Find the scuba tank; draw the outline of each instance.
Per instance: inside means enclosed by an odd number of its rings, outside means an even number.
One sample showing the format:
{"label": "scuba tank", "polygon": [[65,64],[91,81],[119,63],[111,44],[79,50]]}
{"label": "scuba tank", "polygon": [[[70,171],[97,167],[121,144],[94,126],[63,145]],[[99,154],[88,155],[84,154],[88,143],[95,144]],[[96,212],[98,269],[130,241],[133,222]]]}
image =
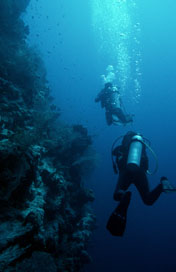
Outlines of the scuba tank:
{"label": "scuba tank", "polygon": [[[156,162],[155,168],[153,172],[150,172],[148,169],[146,172],[147,174],[152,175],[156,173],[158,169],[158,161],[157,157],[155,153],[150,146],[150,142],[145,138],[141,136],[142,135],[136,133],[134,136],[134,133],[130,141],[129,146],[127,160],[127,168],[132,171],[135,171],[139,169],[140,167],[141,160],[142,156],[143,145],[145,145],[149,150],[152,154]],[[113,153],[114,147],[116,144],[123,136],[119,136],[114,142],[111,149],[111,157],[114,171],[117,175],[117,168],[115,163],[113,159]]]}
{"label": "scuba tank", "polygon": [[141,159],[142,155],[142,151],[144,143],[143,140],[142,136],[141,136],[137,134],[138,135],[136,135],[132,137],[129,149],[127,160],[127,168],[130,170],[134,171],[140,168]]}
{"label": "scuba tank", "polygon": [[116,109],[121,107],[120,100],[120,94],[118,88],[114,86],[114,87],[111,88],[111,92],[109,94],[109,100],[111,108],[112,109]]}

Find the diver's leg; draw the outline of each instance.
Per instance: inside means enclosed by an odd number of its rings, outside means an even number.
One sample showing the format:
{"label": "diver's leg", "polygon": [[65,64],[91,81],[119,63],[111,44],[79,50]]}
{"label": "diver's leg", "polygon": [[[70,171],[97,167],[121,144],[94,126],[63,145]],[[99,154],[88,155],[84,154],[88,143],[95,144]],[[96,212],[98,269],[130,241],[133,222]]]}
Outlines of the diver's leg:
{"label": "diver's leg", "polygon": [[126,190],[127,190],[130,185],[130,181],[128,177],[126,172],[124,171],[119,171],[119,175],[116,187],[114,193],[113,197],[115,201],[121,201],[121,199],[122,199],[124,195]]}
{"label": "diver's leg", "polygon": [[146,175],[145,172],[141,171],[136,175],[136,177],[133,182],[135,185],[140,194],[143,201],[146,205],[152,205],[159,197],[163,190],[162,184],[157,185],[152,191],[150,191],[149,186],[148,180]]}
{"label": "diver's leg", "polygon": [[115,211],[117,211],[115,212],[120,214],[120,215],[125,217],[126,216],[128,207],[130,203],[131,197],[131,193],[132,192],[129,191],[125,192],[125,193],[121,199],[118,206],[117,207]]}
{"label": "diver's leg", "polygon": [[119,202],[116,208],[111,215],[107,223],[107,228],[113,236],[123,236],[125,230],[127,217],[127,211],[130,203],[131,197],[131,192],[128,191],[126,192],[130,184],[130,183],[125,172],[122,172],[120,171],[118,182],[114,193],[114,199]]}
{"label": "diver's leg", "polygon": [[123,236],[125,230],[127,218],[127,213],[128,207],[130,203],[131,197],[131,192],[127,191],[129,192],[126,192],[118,205],[109,218],[107,224],[107,228],[110,232],[112,235],[117,236]]}
{"label": "diver's leg", "polygon": [[109,125],[111,125],[113,120],[112,119],[112,114],[108,111],[106,111],[105,115],[106,113],[106,119],[107,125],[111,126]]}
{"label": "diver's leg", "polygon": [[130,203],[131,197],[131,192],[126,192],[130,184],[129,180],[127,177],[127,176],[126,172],[122,171],[120,171],[119,176],[118,182],[114,193],[114,199],[119,202],[116,208],[111,215],[108,220],[106,227],[110,232],[112,235],[117,236],[123,236],[125,230],[127,218],[127,213],[128,207]]}
{"label": "diver's leg", "polygon": [[[117,116],[121,123],[126,123],[127,121],[126,116],[123,112],[121,108],[118,108],[114,110],[113,113],[113,114]],[[115,120],[114,120],[112,121],[117,121]]]}

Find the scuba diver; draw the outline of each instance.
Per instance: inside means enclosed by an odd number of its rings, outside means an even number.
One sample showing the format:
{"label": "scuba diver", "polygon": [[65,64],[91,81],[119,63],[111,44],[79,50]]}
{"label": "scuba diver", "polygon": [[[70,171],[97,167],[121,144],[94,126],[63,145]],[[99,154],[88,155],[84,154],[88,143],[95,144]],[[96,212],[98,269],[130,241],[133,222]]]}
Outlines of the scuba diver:
{"label": "scuba diver", "polygon": [[[114,196],[113,195],[115,201],[120,201],[117,207],[110,217],[107,224],[107,228],[113,236],[122,236],[125,230],[127,214],[127,210],[130,203],[131,197],[131,192],[127,190],[131,184],[134,184],[138,191],[145,205],[151,205],[158,199],[162,192],[176,191],[176,189],[170,183],[166,177],[161,177],[160,182],[152,191],[150,191],[148,182],[147,173],[151,174],[148,169],[148,158],[146,152],[146,146],[150,150],[156,159],[156,156],[145,138],[138,134],[134,132],[130,131],[123,137],[122,144],[114,149],[114,146],[121,137],[118,138],[114,143],[112,147],[112,157],[113,167],[116,174],[118,166],[119,174],[118,181],[115,189]],[[116,162],[114,162],[113,156],[117,157],[116,158]],[[154,172],[156,172],[157,168],[157,163],[156,168]]]}
{"label": "scuba diver", "polygon": [[115,125],[122,124],[126,125],[128,123],[133,122],[132,115],[126,114],[125,111],[122,101],[120,93],[117,87],[112,85],[111,81],[107,83],[105,83],[105,86],[97,96],[95,99],[95,102],[101,102],[101,107],[106,109],[106,119],[107,123],[109,126],[113,124]]}

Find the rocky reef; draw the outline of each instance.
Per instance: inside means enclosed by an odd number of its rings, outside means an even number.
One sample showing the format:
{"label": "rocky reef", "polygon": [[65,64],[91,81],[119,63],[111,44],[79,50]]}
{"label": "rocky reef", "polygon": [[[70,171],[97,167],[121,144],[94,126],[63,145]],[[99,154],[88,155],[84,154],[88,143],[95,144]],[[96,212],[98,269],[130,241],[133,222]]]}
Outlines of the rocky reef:
{"label": "rocky reef", "polygon": [[90,259],[86,249],[93,229],[95,225],[95,218],[88,203],[94,200],[93,191],[84,187],[84,179],[87,172],[92,167],[91,138],[88,134],[87,129],[79,125],[69,126],[60,121],[60,111],[54,104],[49,89],[44,65],[38,53],[27,45],[26,40],[29,30],[20,17],[31,0],[0,0],[0,7],[0,129],[0,271],[19,271],[43,271],[79,271]]}

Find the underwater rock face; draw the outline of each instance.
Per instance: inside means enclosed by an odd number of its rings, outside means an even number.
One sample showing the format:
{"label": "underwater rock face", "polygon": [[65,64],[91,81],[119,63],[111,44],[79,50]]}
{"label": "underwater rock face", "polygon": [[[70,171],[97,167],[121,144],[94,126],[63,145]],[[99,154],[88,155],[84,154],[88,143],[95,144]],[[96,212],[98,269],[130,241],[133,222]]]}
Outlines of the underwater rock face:
{"label": "underwater rock face", "polygon": [[56,106],[51,104],[52,100],[47,83],[45,69],[41,59],[33,49],[27,46],[25,39],[30,30],[24,24],[20,17],[21,13],[24,12],[30,0],[0,0],[0,7],[0,102],[0,271],[10,272],[21,271],[79,271],[82,266],[90,261],[86,248],[92,232],[95,226],[95,217],[87,203],[94,200],[93,192],[85,188],[83,184],[84,178],[84,168],[92,164],[91,158],[88,154],[92,141],[85,128],[79,125],[71,127],[64,124],[59,120],[60,112]]}

